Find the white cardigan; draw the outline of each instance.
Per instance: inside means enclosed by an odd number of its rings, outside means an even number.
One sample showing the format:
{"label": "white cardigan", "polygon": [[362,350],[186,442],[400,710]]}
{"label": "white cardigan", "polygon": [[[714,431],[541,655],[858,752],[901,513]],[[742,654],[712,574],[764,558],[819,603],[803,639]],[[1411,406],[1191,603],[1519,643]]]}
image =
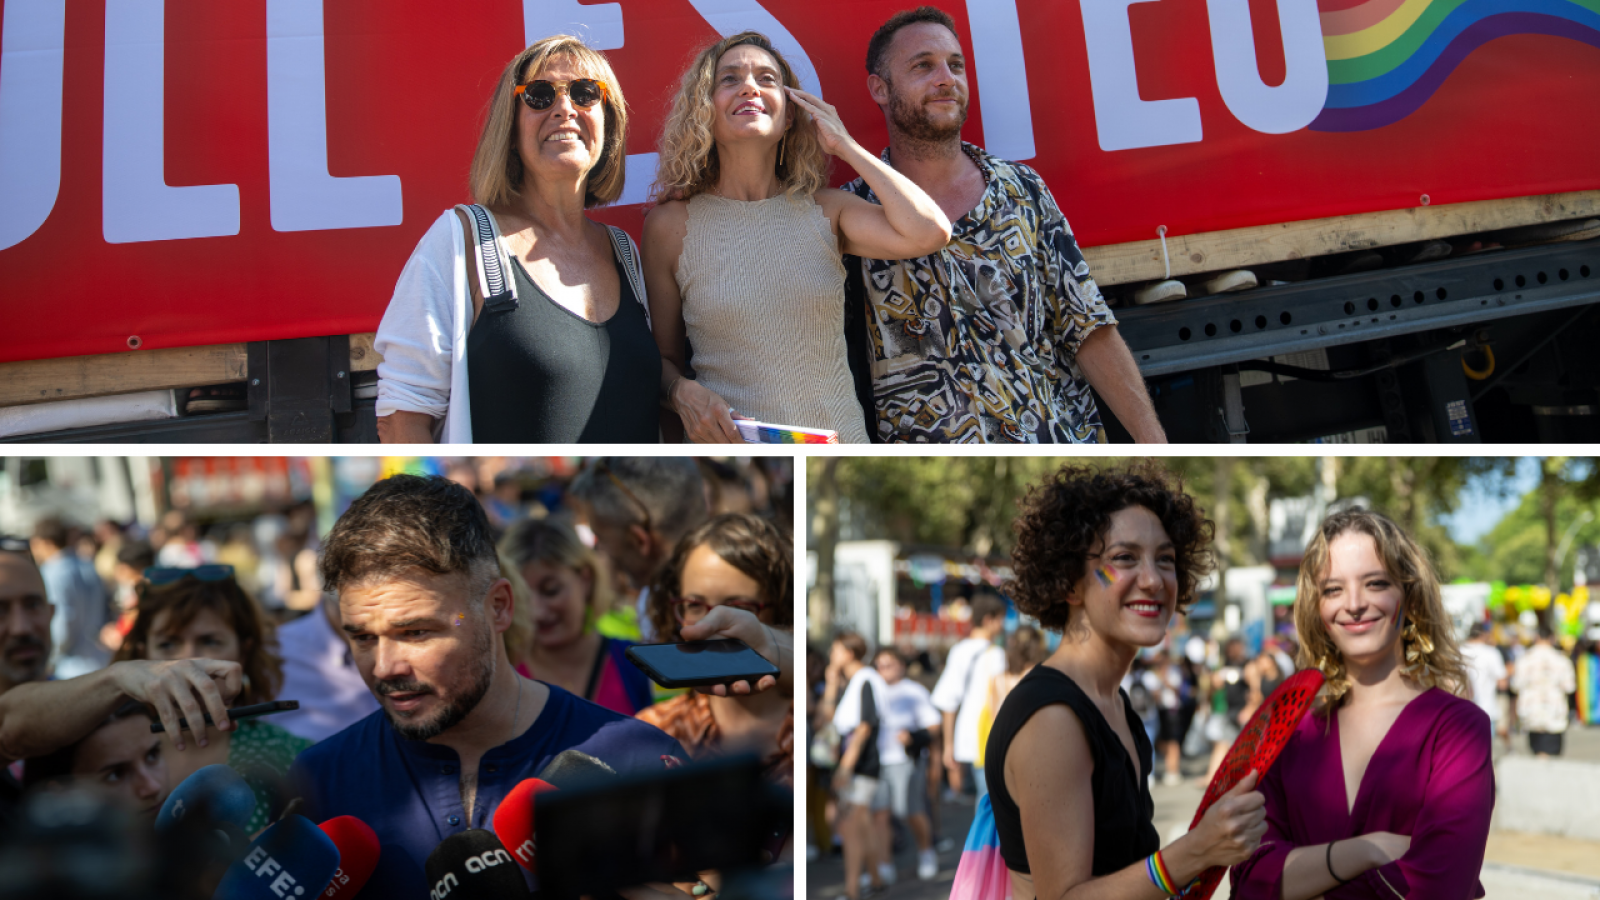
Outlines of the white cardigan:
{"label": "white cardigan", "polygon": [[[437,420],[434,437],[442,443],[472,443],[471,416],[466,356],[467,334],[474,322],[467,279],[467,260],[465,236],[458,216],[453,208],[444,212],[427,231],[404,267],[376,333],[374,347],[381,357],[376,413],[380,418],[398,411],[421,412]],[[632,242],[622,229],[607,225],[616,255],[620,258],[649,324],[648,305]],[[515,293],[507,248],[492,214],[487,216],[508,289]],[[481,284],[483,280],[483,259],[473,260]],[[482,244],[474,256],[482,256]]]}

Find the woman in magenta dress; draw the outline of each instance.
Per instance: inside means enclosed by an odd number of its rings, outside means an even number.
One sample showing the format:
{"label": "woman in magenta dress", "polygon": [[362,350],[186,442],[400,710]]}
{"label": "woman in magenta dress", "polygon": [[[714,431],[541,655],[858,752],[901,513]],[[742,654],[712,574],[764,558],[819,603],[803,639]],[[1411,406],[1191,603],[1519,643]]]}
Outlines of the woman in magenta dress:
{"label": "woman in magenta dress", "polygon": [[1325,688],[1259,786],[1266,799],[1268,831],[1255,855],[1232,870],[1232,893],[1241,900],[1304,900],[1311,897],[1467,900],[1485,895],[1479,879],[1494,801],[1490,721],[1471,700],[1464,665],[1441,600],[1438,580],[1424,552],[1397,525],[1379,514],[1356,508],[1329,516],[1313,539],[1302,562],[1294,613],[1301,641],[1298,665],[1318,667],[1326,677]]}

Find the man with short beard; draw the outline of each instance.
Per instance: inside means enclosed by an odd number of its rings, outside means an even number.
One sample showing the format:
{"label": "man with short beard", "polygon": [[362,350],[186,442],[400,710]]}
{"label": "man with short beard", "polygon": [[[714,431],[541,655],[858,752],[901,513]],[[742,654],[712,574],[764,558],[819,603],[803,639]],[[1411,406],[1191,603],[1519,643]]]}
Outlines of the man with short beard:
{"label": "man with short beard", "polygon": [[[1063,216],[1041,178],[1029,167],[996,158],[959,137],[969,106],[966,61],[950,15],[926,6],[893,15],[872,37],[867,51],[868,87],[888,124],[889,144],[882,158],[928,193],[954,224],[952,241],[937,254],[908,261],[848,260],[850,298],[847,325],[862,400],[875,441],[916,443],[1103,443],[1105,435],[1091,385],[1138,442],[1166,442],[1141,376]],[[859,178],[844,188],[876,203],[871,190]]]}
{"label": "man with short beard", "polygon": [[501,575],[487,517],[473,493],[445,478],[398,475],[375,484],[343,514],[325,540],[321,568],[325,586],[338,594],[340,619],[358,669],[381,709],[301,753],[290,774],[315,822],[342,815],[356,816],[373,828],[386,852],[366,888],[366,896],[425,899],[430,891],[423,872],[427,858],[442,840],[468,829],[491,829],[494,810],[515,785],[538,774],[558,753],[575,748],[621,772],[665,769],[687,758],[679,743],[655,728],[599,707],[556,687],[520,677],[510,665],[502,635],[512,622],[513,592]]}

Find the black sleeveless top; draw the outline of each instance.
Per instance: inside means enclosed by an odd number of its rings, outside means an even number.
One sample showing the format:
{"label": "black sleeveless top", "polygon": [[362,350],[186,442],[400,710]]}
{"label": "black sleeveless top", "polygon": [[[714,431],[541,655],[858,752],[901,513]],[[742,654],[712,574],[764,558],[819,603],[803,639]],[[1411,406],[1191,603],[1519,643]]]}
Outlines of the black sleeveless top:
{"label": "black sleeveless top", "polygon": [[616,263],[621,292],[616,313],[603,323],[590,322],[551,300],[531,279],[515,257],[511,266],[519,300],[515,308],[497,311],[485,307],[467,337],[468,382],[474,443],[659,443],[658,399],[661,374],[660,354],[623,265]]}
{"label": "black sleeveless top", "polygon": [[1039,664],[1010,691],[993,722],[986,749],[985,772],[1003,859],[1010,870],[1031,874],[1018,807],[1005,785],[1005,760],[1011,741],[1032,715],[1045,706],[1064,703],[1075,713],[1083,727],[1093,761],[1091,781],[1095,823],[1092,876],[1100,877],[1122,869],[1160,850],[1160,838],[1153,824],[1153,802],[1146,779],[1139,774],[1151,770],[1154,751],[1141,721],[1133,714],[1127,694],[1118,689],[1141,766],[1135,768],[1118,736],[1085,693],[1064,672]]}

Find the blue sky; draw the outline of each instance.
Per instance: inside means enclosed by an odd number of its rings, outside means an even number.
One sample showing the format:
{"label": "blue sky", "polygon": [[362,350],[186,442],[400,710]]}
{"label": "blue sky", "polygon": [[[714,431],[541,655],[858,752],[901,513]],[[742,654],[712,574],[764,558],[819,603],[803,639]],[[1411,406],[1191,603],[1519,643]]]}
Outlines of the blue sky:
{"label": "blue sky", "polygon": [[1504,494],[1494,489],[1496,485],[1476,480],[1469,482],[1461,493],[1457,510],[1454,514],[1440,519],[1456,542],[1465,545],[1474,545],[1506,515],[1520,504],[1523,495],[1537,486],[1539,479],[1539,467],[1535,457],[1521,457],[1518,462],[1515,476],[1511,479]]}

